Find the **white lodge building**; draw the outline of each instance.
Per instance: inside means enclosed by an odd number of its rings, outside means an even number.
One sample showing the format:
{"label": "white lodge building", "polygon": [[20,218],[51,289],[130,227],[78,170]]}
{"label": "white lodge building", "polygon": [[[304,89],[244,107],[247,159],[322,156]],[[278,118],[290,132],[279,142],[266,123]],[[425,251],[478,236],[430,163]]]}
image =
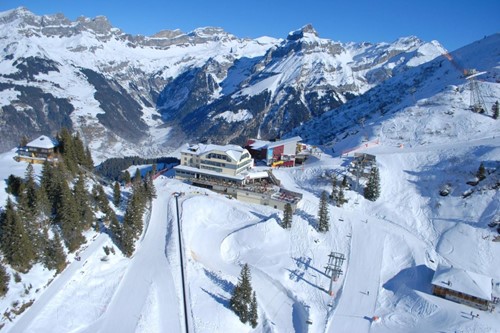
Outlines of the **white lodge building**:
{"label": "white lodge building", "polygon": [[175,167],[175,174],[177,179],[201,179],[208,180],[225,181],[230,183],[243,184],[245,179],[243,173],[253,167],[253,160],[247,150],[237,145],[225,145],[227,146],[208,144],[210,145],[196,144],[183,149],[181,153],[180,165]]}

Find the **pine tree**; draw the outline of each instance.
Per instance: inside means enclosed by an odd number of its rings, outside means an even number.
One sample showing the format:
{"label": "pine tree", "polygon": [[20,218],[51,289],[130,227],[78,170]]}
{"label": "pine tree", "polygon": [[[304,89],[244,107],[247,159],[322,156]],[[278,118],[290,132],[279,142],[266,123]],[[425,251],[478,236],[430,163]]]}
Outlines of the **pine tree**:
{"label": "pine tree", "polygon": [[77,157],[74,145],[73,138],[71,134],[67,128],[62,128],[60,133],[58,134],[57,138],[60,144],[59,147],[59,151],[63,157],[64,163],[69,171],[74,175],[77,171],[78,158]]}
{"label": "pine tree", "polygon": [[337,193],[337,198],[336,205],[339,207],[343,206],[343,205],[346,201],[343,189],[341,188],[340,187],[338,194]]}
{"label": "pine tree", "polygon": [[485,179],[486,177],[486,171],[483,162],[481,162],[477,172],[476,175],[477,177],[480,181]]}
{"label": "pine tree", "polygon": [[91,227],[94,217],[93,213],[90,206],[90,196],[85,186],[85,178],[83,173],[79,172],[77,180],[73,189],[73,194],[78,211],[80,228],[81,231],[87,230]]}
{"label": "pine tree", "polygon": [[284,215],[283,219],[282,226],[284,229],[288,229],[291,228],[292,221],[293,217],[293,212],[292,207],[290,203],[286,203],[284,207]]}
{"label": "pine tree", "polygon": [[250,314],[252,299],[253,292],[251,284],[251,279],[250,270],[248,264],[245,264],[242,268],[240,275],[239,281],[234,290],[232,296],[230,300],[230,306],[233,311],[238,315],[241,322],[245,323],[250,320]]}
{"label": "pine tree", "polygon": [[129,172],[127,171],[129,170],[125,170],[123,173],[122,178],[124,183],[126,184],[130,184],[131,180],[131,176]]}
{"label": "pine tree", "polygon": [[155,188],[151,174],[152,173],[148,173],[144,179],[144,183],[143,181],[144,187],[144,192],[148,200],[148,201],[152,202],[153,199],[157,197],[156,192],[156,188]]}
{"label": "pine tree", "polygon": [[115,213],[111,211],[112,213],[108,214],[106,217],[109,225],[109,229],[112,233],[113,237],[112,237],[116,244],[119,248],[122,248],[122,232],[123,234],[122,226],[118,220],[116,215]]}
{"label": "pine tree", "polygon": [[34,179],[33,180],[31,175],[26,182],[25,190],[21,192],[18,198],[17,213],[29,238],[35,253],[41,255],[43,248],[43,239],[39,222],[37,207],[37,193],[38,191]]}
{"label": "pine tree", "polygon": [[327,232],[329,229],[329,216],[328,203],[327,198],[328,200],[327,192],[323,191],[321,195],[319,206],[318,217],[318,231],[321,232]]}
{"label": "pine tree", "polygon": [[135,250],[135,240],[136,240],[134,231],[133,226],[128,223],[125,223],[125,219],[121,229],[120,241],[121,249],[124,255],[128,257],[132,256]]}
{"label": "pine tree", "polygon": [[0,263],[0,297],[3,297],[8,292],[9,288],[9,283],[10,279],[9,275],[6,270],[3,264]]}
{"label": "pine tree", "polygon": [[32,163],[29,163],[26,169],[25,176],[25,187],[27,203],[34,213],[36,208],[37,202],[37,186],[35,180],[35,175]]}
{"label": "pine tree", "polygon": [[21,178],[11,174],[8,178],[7,181],[7,187],[6,191],[11,194],[15,196],[19,196],[20,193],[24,190],[24,186],[25,186],[23,181]]}
{"label": "pine tree", "polygon": [[332,190],[330,196],[331,199],[335,202],[337,202],[338,198],[338,188],[337,179],[336,175],[333,175],[332,180]]}
{"label": "pine tree", "polygon": [[86,147],[85,152],[86,157],[85,162],[85,167],[90,170],[93,170],[94,166],[94,163],[92,157],[91,152],[89,148],[90,147]]}
{"label": "pine tree", "polygon": [[141,172],[140,172],[139,168],[136,168],[133,179],[134,182],[140,182],[138,181],[142,180]]}
{"label": "pine tree", "polygon": [[494,119],[498,119],[500,115],[500,108],[499,101],[497,100],[492,107],[492,116]]}
{"label": "pine tree", "polygon": [[364,197],[369,200],[371,201],[375,201],[379,198],[380,194],[380,180],[379,171],[377,167],[373,167],[370,172],[370,173],[366,187],[364,189]]}
{"label": "pine tree", "polygon": [[235,287],[233,291],[233,293],[230,299],[230,307],[240,319],[243,322],[241,314],[246,311],[246,305],[243,299],[241,288],[239,284],[239,282]]}
{"label": "pine tree", "polygon": [[73,195],[66,181],[62,181],[57,203],[56,208],[56,221],[61,228],[62,236],[69,251],[72,252],[79,248],[85,241],[85,239],[82,234],[82,228],[79,222],[79,214],[77,205]]}
{"label": "pine tree", "polygon": [[83,143],[80,137],[78,131],[75,136],[72,137],[72,146],[73,146],[75,162],[79,165],[91,170],[93,168],[88,168],[87,161],[86,151]]}
{"label": "pine tree", "polygon": [[46,160],[43,164],[41,176],[40,186],[45,190],[47,195],[48,195],[49,200],[50,200],[52,196],[52,192],[54,185],[55,180],[54,175],[55,177],[54,169],[52,164]]}
{"label": "pine tree", "polygon": [[93,192],[94,198],[98,207],[103,213],[108,214],[108,212],[112,210],[111,209],[109,205],[109,200],[105,192],[103,187],[100,185],[95,185],[92,192]]}
{"label": "pine tree", "polygon": [[47,194],[46,190],[42,187],[39,187],[37,191],[37,205],[36,209],[38,214],[38,217],[41,222],[44,221],[48,221],[50,218],[52,214],[52,206]]}
{"label": "pine tree", "polygon": [[113,204],[118,207],[120,203],[121,199],[121,191],[120,184],[116,181],[115,181],[113,189]]}
{"label": "pine tree", "polygon": [[33,261],[35,258],[35,253],[30,239],[18,214],[17,213],[11,200],[8,197],[5,209],[0,216],[0,245],[4,255],[5,260],[10,264],[12,268],[21,272],[26,272],[31,269]]}
{"label": "pine tree", "polygon": [[256,295],[255,291],[254,290],[252,300],[250,304],[250,307],[249,320],[252,327],[252,328],[256,328],[258,324],[258,309]]}
{"label": "pine tree", "polygon": [[347,175],[344,175],[342,182],[342,188],[347,188],[348,186],[348,182]]}
{"label": "pine tree", "polygon": [[53,238],[47,240],[45,249],[44,254],[44,259],[43,261],[46,268],[50,270],[55,269],[57,273],[61,273],[67,265],[66,256],[58,233],[56,232]]}
{"label": "pine tree", "polygon": [[124,226],[126,225],[131,227],[135,239],[138,239],[142,233],[143,229],[143,217],[145,210],[145,205],[144,196],[142,195],[141,188],[133,191],[128,203],[124,217]]}

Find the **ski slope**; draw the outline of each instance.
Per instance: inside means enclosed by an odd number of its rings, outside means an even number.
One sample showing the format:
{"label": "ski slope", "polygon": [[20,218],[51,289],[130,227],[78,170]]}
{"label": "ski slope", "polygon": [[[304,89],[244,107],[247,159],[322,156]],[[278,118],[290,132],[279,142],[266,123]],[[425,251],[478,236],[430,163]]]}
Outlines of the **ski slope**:
{"label": "ski slope", "polygon": [[[16,284],[12,278],[9,292],[0,302],[2,312],[16,300],[36,299],[33,305],[11,321],[3,318],[5,332],[184,332],[184,313],[174,192],[182,192],[179,202],[188,306],[187,319],[192,332],[366,332],[377,333],[410,332],[500,332],[500,313],[498,308],[489,313],[432,296],[430,283],[438,263],[452,265],[492,277],[495,282],[494,292],[500,293],[500,242],[491,242],[497,232],[486,225],[500,215],[500,195],[494,185],[499,183],[500,136],[498,123],[484,115],[459,113],[468,111],[457,111],[457,117],[472,117],[475,130],[471,133],[457,126],[458,136],[442,141],[420,129],[422,124],[396,117],[380,124],[379,129],[404,124],[411,136],[400,136],[406,141],[402,148],[389,132],[373,129],[379,143],[355,151],[376,155],[382,182],[381,197],[375,202],[365,201],[360,192],[346,191],[347,203],[342,207],[330,206],[330,232],[322,234],[315,231],[319,200],[322,190],[331,191],[331,174],[344,175],[352,158],[352,154],[340,156],[331,149],[318,150],[301,167],[277,169],[273,172],[286,188],[303,193],[290,230],[281,229],[279,223],[283,213],[271,207],[243,203],[208,190],[193,187],[172,178],[171,172],[154,180],[158,197],[154,200],[144,233],[132,258],[125,258],[119,253],[104,258],[103,246],[113,246],[107,234],[88,233],[86,247],[80,251],[81,262],[69,257],[70,265],[46,287],[53,274],[37,265]],[[259,308],[259,325],[254,329],[240,321],[229,308],[229,300],[244,262],[249,265]],[[328,295],[330,280],[324,271],[331,251],[345,254],[343,273],[333,284],[333,296]],[[0,156],[2,176],[5,180],[9,173],[24,174],[24,167],[13,161],[11,152]],[[488,170],[486,179],[475,186],[467,184],[474,176],[481,161]],[[356,144],[352,135],[339,144],[358,146],[362,138],[360,133]],[[444,183],[451,184],[451,193],[445,197],[438,195]],[[450,121],[448,115],[439,112],[434,115],[438,121]],[[23,286],[32,283],[34,291],[26,295]],[[481,315],[473,320],[470,311]],[[348,173],[352,184],[356,179]],[[469,190],[471,195],[462,197]]]}

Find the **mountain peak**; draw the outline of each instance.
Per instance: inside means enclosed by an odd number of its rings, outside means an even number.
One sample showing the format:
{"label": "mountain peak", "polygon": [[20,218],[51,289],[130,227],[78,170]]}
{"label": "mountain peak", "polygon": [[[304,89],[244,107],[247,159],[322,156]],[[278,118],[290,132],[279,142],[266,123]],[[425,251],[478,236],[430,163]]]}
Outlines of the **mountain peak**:
{"label": "mountain peak", "polygon": [[78,23],[84,27],[88,29],[92,30],[98,33],[106,33],[110,31],[113,27],[109,21],[106,16],[105,16],[99,15],[101,16],[97,16],[94,18],[90,18],[84,17],[82,16],[77,18]]}
{"label": "mountain peak", "polygon": [[176,30],[163,30],[158,32],[151,36],[153,38],[164,38],[169,39],[174,38],[185,34],[179,29],[174,29]]}
{"label": "mountain peak", "polygon": [[7,23],[11,22],[19,18],[28,17],[33,17],[34,15],[33,13],[29,11],[26,7],[21,6],[14,9],[3,12],[0,12],[0,22]]}
{"label": "mountain peak", "polygon": [[306,35],[312,35],[316,37],[319,37],[317,32],[310,23],[306,25],[301,28],[301,29],[290,32],[287,37],[287,40],[297,40],[302,38]]}

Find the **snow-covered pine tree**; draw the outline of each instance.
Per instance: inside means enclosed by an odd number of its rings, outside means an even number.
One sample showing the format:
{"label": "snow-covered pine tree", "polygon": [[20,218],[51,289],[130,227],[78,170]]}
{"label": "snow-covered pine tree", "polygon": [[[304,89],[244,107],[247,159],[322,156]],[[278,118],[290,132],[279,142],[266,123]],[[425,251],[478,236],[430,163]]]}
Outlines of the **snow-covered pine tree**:
{"label": "snow-covered pine tree", "polygon": [[340,188],[338,192],[337,197],[336,203],[337,207],[341,207],[346,201],[343,188]]}
{"label": "snow-covered pine tree", "polygon": [[323,191],[321,195],[320,200],[318,214],[318,231],[321,232],[327,232],[329,229],[329,217],[328,200],[327,202],[328,197],[327,192]]}
{"label": "snow-covered pine tree", "polygon": [[292,207],[290,203],[286,203],[284,207],[284,215],[283,219],[282,226],[284,229],[288,229],[291,228],[292,221],[293,217],[293,212]]}
{"label": "snow-covered pine tree", "polygon": [[338,190],[339,192],[337,181],[337,176],[335,175],[332,176],[332,182],[331,180],[332,186],[332,191],[330,197],[334,202],[337,202],[338,198]]}
{"label": "snow-covered pine tree", "polygon": [[250,307],[249,320],[252,327],[252,328],[256,328],[258,324],[258,309],[256,295],[255,291],[254,291],[252,296],[252,300],[250,304]]}
{"label": "snow-covered pine tree", "polygon": [[113,204],[118,207],[120,203],[121,199],[121,190],[120,185],[116,180],[113,187]]}
{"label": "snow-covered pine tree", "polygon": [[492,108],[492,116],[494,119],[498,119],[500,115],[500,107],[498,99],[493,105]]}
{"label": "snow-covered pine tree", "polygon": [[369,200],[372,201],[376,201],[380,195],[380,180],[379,171],[377,167],[376,166],[371,169],[367,184],[365,188],[364,189],[364,197]]}
{"label": "snow-covered pine tree", "polygon": [[342,188],[347,188],[348,186],[348,182],[347,175],[344,175],[342,182]]}
{"label": "snow-covered pine tree", "polygon": [[250,314],[252,299],[253,292],[251,284],[251,279],[250,270],[248,264],[245,264],[242,268],[239,279],[238,283],[235,288],[233,292],[232,296],[230,300],[230,306],[233,311],[237,314],[241,322],[246,323],[251,319]]}

